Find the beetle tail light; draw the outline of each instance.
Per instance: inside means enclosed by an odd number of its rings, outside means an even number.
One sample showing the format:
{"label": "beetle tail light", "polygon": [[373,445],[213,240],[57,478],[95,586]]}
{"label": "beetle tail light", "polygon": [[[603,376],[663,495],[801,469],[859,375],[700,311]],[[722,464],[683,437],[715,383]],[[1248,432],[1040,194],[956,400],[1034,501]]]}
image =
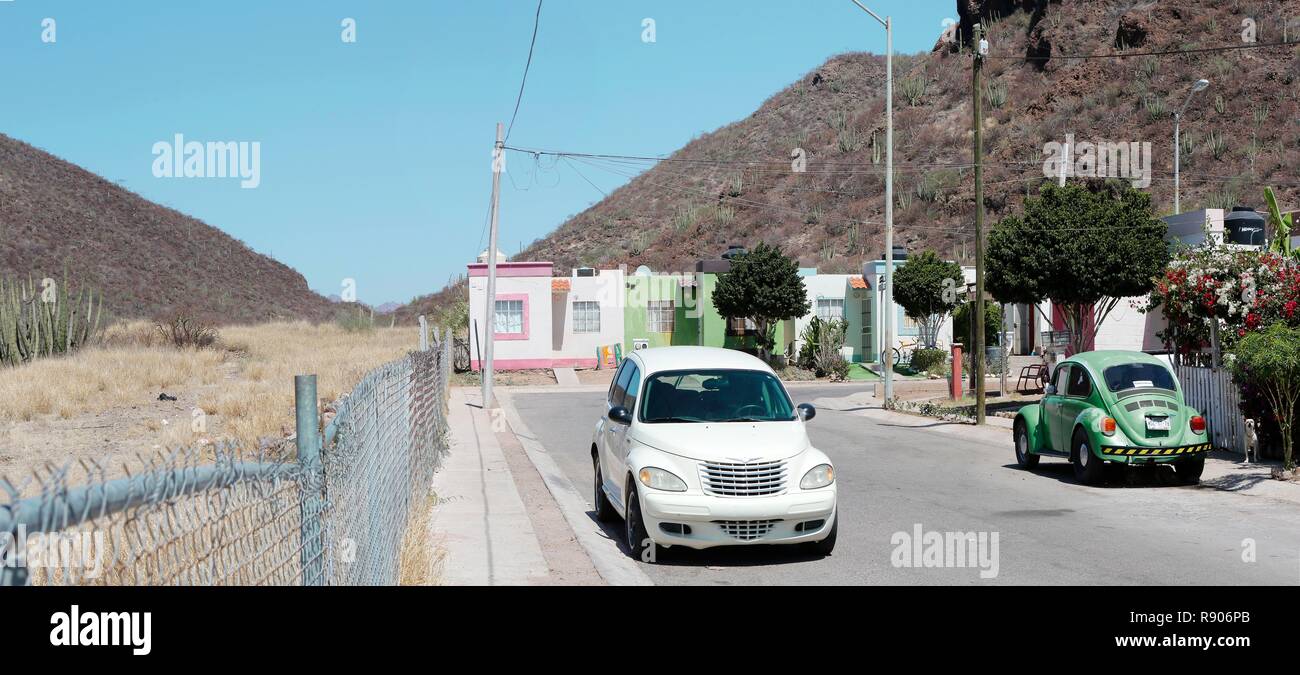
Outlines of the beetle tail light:
{"label": "beetle tail light", "polygon": [[1190,427],[1193,432],[1198,433],[1204,433],[1206,429],[1206,422],[1204,417],[1198,415],[1192,417],[1190,420]]}
{"label": "beetle tail light", "polygon": [[1115,418],[1107,417],[1102,420],[1102,430],[1105,435],[1110,436],[1115,434],[1117,426]]}

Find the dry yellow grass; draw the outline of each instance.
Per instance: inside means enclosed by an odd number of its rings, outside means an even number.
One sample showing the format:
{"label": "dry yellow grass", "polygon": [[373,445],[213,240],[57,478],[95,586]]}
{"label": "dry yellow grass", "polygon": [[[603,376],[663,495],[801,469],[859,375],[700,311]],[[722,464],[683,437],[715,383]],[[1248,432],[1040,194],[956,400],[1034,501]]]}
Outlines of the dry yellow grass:
{"label": "dry yellow grass", "polygon": [[147,324],[137,323],[109,328],[99,344],[64,358],[44,360],[0,371],[0,420],[22,422],[51,416],[64,419],[129,407],[157,397],[159,392],[198,392],[198,408],[211,419],[205,420],[203,433],[195,431],[191,425],[146,423],[150,431],[164,431],[168,445],[192,445],[200,439],[233,439],[245,448],[256,448],[263,437],[280,438],[293,428],[293,376],[299,374],[317,374],[320,400],[327,402],[350,390],[365,373],[418,347],[418,334],[413,328],[387,328],[364,332],[348,332],[332,324],[318,325],[300,322],[223,327],[218,349],[182,350],[160,344]]}

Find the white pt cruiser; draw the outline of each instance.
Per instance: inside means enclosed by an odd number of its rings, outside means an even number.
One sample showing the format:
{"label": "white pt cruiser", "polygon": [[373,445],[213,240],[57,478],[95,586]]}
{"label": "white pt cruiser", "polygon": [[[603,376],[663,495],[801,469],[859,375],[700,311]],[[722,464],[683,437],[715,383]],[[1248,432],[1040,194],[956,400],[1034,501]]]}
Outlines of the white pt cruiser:
{"label": "white pt cruiser", "polygon": [[606,414],[597,422],[591,448],[594,472],[594,510],[600,521],[624,518],[626,544],[633,555],[645,561],[655,561],[658,547],[681,546],[699,549],[723,545],[806,544],[822,556],[832,553],[837,533],[836,490],[833,465],[826,455],[811,445],[804,426],[817,412],[809,403],[794,408],[785,389],[770,367],[755,357],[733,350],[699,347],[670,347],[632,352],[619,367],[608,393]]}

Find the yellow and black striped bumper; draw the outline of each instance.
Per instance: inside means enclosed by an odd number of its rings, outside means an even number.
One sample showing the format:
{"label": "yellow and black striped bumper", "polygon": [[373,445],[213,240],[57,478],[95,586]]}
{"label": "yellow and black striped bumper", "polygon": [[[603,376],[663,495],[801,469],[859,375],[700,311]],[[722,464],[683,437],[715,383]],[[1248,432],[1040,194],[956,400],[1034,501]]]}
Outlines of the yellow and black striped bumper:
{"label": "yellow and black striped bumper", "polygon": [[1211,444],[1202,444],[1182,447],[1166,448],[1128,447],[1102,447],[1102,454],[1107,457],[1132,456],[1148,457],[1185,455],[1209,452],[1212,448]]}

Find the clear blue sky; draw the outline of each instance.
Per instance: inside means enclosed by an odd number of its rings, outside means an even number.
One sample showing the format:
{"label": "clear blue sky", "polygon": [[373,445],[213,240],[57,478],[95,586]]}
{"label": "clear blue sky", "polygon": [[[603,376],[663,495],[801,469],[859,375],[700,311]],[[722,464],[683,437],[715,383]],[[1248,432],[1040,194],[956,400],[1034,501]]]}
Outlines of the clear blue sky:
{"label": "clear blue sky", "polygon": [[[536,2],[529,0],[0,0],[0,131],[82,166],[146,197],[204,220],[302,272],[317,291],[338,294],[343,278],[355,278],[359,298],[367,302],[400,301],[439,289],[485,246],[482,230],[490,188],[490,152],[496,121],[509,122],[526,56]],[[884,30],[848,0],[548,0],[544,6],[533,66],[510,144],[544,149],[658,155],[674,151],[692,138],[749,115],[763,100],[834,55],[846,51],[884,52]],[[568,169],[530,180],[528,162],[512,162],[502,195],[501,248],[511,254],[602,197]],[[260,141],[261,186],[242,190],[237,180],[154,178],[152,146],[177,133],[198,141]],[[929,51],[940,34],[942,19],[956,16],[955,2],[944,0],[869,0],[868,6],[897,20],[896,51]],[[357,21],[357,43],[343,43],[341,21],[349,16]],[[42,20],[55,19],[57,43],[42,43]],[[656,20],[656,43],[642,42],[642,19]],[[586,173],[606,191],[617,186],[616,176]]]}

